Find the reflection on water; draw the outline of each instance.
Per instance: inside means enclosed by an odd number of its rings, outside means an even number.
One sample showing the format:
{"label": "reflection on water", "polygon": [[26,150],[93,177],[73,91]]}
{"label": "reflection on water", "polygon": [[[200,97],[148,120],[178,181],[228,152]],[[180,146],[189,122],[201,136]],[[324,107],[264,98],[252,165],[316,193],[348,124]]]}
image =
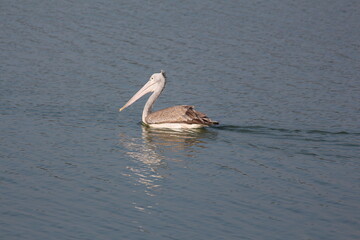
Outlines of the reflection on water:
{"label": "reflection on water", "polygon": [[177,130],[167,129],[159,129],[142,126],[142,136],[144,143],[149,145],[154,146],[158,149],[164,151],[178,152],[179,151],[185,151],[190,148],[195,146],[198,147],[202,147],[206,148],[204,138],[208,138],[216,134],[211,132],[205,129],[181,129]]}
{"label": "reflection on water", "polygon": [[126,174],[134,179],[136,184],[141,184],[146,186],[146,190],[145,192],[149,195],[153,195],[152,191],[160,186],[157,182],[164,177],[158,173],[157,168],[165,168],[167,167],[163,156],[159,154],[150,146],[143,144],[142,138],[132,138],[123,133],[119,135],[120,139],[120,143],[125,147],[125,154],[126,154],[136,161],[137,164],[129,164],[126,169],[130,170],[131,174]]}
{"label": "reflection on water", "polygon": [[196,150],[193,148],[206,148],[206,139],[216,136],[216,133],[204,129],[188,130],[183,130],[157,129],[149,128],[145,126],[142,126],[142,135],[138,137],[130,137],[123,133],[119,134],[120,142],[125,148],[125,153],[132,158],[135,162],[130,163],[126,168],[132,172],[127,176],[134,178],[135,184],[141,184],[146,186],[146,194],[153,196],[155,192],[161,185],[161,180],[166,177],[169,162],[179,162],[183,160],[181,158],[174,158],[174,153],[178,153],[185,154],[184,157],[191,157]]}

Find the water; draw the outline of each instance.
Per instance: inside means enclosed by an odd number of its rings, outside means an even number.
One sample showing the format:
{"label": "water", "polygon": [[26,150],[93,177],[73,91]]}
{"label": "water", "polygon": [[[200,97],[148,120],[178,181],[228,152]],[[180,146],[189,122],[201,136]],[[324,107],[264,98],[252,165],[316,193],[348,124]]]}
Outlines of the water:
{"label": "water", "polygon": [[[0,47],[0,239],[360,239],[359,218],[360,92],[360,17],[358,1],[295,2],[277,1],[178,1],[90,1],[2,1],[0,5],[1,38]],[[118,109],[147,81],[150,75],[161,70],[167,70],[168,80],[167,87],[157,102],[155,109],[181,104],[190,104],[219,122],[221,126],[198,131],[184,132],[146,129],[139,124],[145,98],[120,113]]]}

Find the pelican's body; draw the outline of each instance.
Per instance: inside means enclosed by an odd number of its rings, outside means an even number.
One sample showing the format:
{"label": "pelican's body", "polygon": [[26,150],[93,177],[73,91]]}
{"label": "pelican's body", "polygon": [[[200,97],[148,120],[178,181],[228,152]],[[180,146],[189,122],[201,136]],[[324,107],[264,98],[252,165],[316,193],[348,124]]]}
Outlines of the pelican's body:
{"label": "pelican's body", "polygon": [[121,111],[125,108],[129,106],[143,96],[150,92],[154,92],[149,98],[144,107],[142,118],[142,122],[151,127],[164,128],[199,128],[213,125],[219,123],[210,119],[204,114],[195,110],[193,106],[182,105],[166,108],[152,113],[152,107],[154,103],[161,93],[165,87],[166,81],[166,77],[165,72],[161,71],[160,73],[156,73],[152,75],[147,83],[119,110]]}

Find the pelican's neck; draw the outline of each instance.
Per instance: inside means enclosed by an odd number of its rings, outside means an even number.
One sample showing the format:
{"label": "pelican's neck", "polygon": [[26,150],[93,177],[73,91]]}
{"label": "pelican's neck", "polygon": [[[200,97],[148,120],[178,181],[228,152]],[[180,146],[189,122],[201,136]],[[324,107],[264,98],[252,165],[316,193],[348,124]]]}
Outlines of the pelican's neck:
{"label": "pelican's neck", "polygon": [[153,105],[161,93],[164,88],[163,86],[161,89],[154,92],[153,93],[149,98],[144,107],[142,115],[142,122],[144,123],[148,123],[146,122],[146,118],[150,113],[151,115]]}

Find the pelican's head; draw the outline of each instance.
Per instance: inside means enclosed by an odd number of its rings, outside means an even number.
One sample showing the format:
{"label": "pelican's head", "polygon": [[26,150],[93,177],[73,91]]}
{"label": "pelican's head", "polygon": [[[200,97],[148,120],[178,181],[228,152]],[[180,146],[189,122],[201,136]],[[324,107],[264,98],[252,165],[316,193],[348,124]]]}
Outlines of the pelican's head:
{"label": "pelican's head", "polygon": [[149,85],[150,89],[148,92],[152,92],[157,91],[155,90],[159,88],[159,86],[164,86],[166,82],[166,75],[164,71],[162,69],[160,73],[155,73],[150,77],[148,82],[147,82],[143,88],[148,85]]}
{"label": "pelican's head", "polygon": [[123,107],[118,110],[121,111],[132,104],[146,94],[150,92],[159,92],[159,95],[163,89],[164,89],[166,81],[166,75],[164,71],[162,69],[160,73],[154,73],[150,78],[148,82],[131,98]]}

